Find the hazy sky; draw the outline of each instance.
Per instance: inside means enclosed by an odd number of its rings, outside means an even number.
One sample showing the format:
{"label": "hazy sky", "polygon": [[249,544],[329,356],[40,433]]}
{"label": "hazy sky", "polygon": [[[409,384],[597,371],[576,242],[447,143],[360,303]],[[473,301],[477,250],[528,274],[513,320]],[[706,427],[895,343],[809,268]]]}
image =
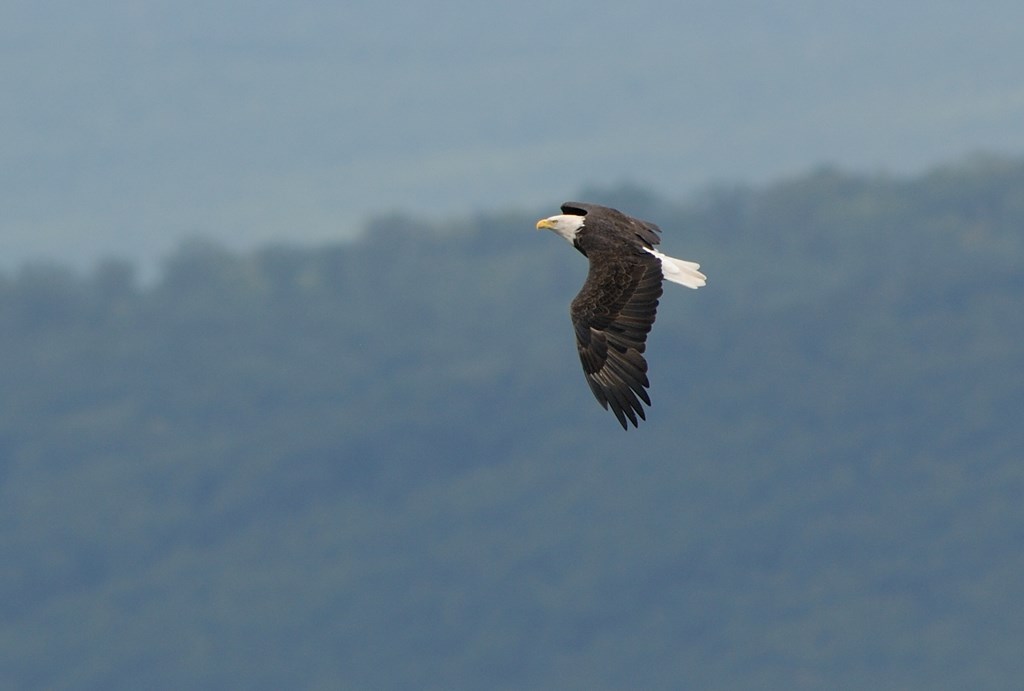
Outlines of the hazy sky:
{"label": "hazy sky", "polygon": [[588,186],[635,182],[680,200],[712,182],[759,182],[827,163],[858,171],[914,172],[979,150],[1024,154],[1024,4],[1018,0],[960,1],[756,2],[752,0],[600,2],[537,0],[514,3],[402,0],[257,2],[7,0],[0,8],[0,207],[0,267],[41,256],[85,264],[109,253],[152,261],[189,235],[210,235],[238,247],[274,239],[304,241],[350,236],[370,215],[398,211],[437,218],[522,207],[548,210]]}

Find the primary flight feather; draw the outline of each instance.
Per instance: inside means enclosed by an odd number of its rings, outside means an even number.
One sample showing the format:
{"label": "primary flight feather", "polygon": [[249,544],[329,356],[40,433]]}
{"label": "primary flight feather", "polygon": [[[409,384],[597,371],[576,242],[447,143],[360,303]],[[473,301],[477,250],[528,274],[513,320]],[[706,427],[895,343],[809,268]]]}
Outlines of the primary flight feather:
{"label": "primary flight feather", "polygon": [[580,358],[588,384],[599,403],[606,409],[610,408],[624,429],[638,426],[638,419],[645,419],[643,404],[652,405],[648,393],[647,363],[643,356],[647,336],[654,322],[664,279],[694,289],[705,285],[707,279],[699,270],[699,264],[667,256],[653,248],[660,242],[658,225],[625,215],[616,209],[593,204],[568,202],[561,206],[562,213],[538,221],[535,227],[553,231],[568,241],[589,260],[589,271],[582,289],[572,302],[570,311]]}

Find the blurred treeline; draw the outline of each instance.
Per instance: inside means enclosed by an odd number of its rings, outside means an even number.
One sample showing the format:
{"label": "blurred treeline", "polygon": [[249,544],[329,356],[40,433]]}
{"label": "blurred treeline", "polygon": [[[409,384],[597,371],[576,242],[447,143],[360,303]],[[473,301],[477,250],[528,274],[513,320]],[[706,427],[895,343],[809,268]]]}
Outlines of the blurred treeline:
{"label": "blurred treeline", "polygon": [[909,180],[821,171],[761,188],[714,188],[691,202],[668,201],[634,188],[592,191],[589,198],[660,223],[666,253],[701,261],[710,283],[697,293],[668,285],[648,348],[654,404],[647,424],[626,434],[590,397],[576,357],[566,308],[585,275],[585,261],[556,236],[533,231],[534,220],[555,208],[485,215],[444,228],[400,216],[377,219],[354,244],[308,248],[280,245],[241,255],[201,241],[182,246],[152,284],[138,280],[132,265],[111,259],[87,274],[36,264],[0,277],[0,685],[5,689],[355,688],[763,688],[1011,688],[1024,677],[1024,196],[1024,161],[980,157]]}

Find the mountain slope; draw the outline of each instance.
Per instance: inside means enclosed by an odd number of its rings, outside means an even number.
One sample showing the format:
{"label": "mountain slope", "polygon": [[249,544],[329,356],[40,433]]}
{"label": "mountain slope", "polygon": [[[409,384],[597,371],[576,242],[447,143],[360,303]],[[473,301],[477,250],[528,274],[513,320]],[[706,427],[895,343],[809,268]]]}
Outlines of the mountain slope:
{"label": "mountain slope", "polygon": [[594,194],[663,225],[665,252],[701,260],[710,282],[702,291],[667,290],[649,345],[654,406],[647,424],[627,434],[591,400],[574,353],[566,306],[584,278],[585,262],[558,240],[531,230],[535,214],[490,215],[444,233],[403,218],[379,219],[360,243],[307,250],[275,246],[242,256],[202,243],[182,247],[154,287],[139,286],[129,265],[111,262],[86,277],[53,267],[33,267],[0,280],[0,682],[6,688],[965,688],[1003,688],[1021,676],[1024,450],[1023,273],[1024,163],[980,160],[909,180],[857,177],[826,170],[759,189],[712,190],[703,203],[680,206],[626,190]]}

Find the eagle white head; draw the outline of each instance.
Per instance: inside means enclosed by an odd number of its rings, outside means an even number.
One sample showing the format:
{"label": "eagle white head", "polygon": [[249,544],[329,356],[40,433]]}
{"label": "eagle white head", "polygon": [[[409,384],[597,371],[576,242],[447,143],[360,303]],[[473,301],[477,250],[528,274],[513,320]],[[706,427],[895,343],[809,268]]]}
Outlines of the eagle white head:
{"label": "eagle white head", "polygon": [[584,216],[568,214],[561,214],[539,220],[536,225],[537,230],[547,229],[552,231],[564,238],[570,243],[573,243],[580,229],[584,224]]}

